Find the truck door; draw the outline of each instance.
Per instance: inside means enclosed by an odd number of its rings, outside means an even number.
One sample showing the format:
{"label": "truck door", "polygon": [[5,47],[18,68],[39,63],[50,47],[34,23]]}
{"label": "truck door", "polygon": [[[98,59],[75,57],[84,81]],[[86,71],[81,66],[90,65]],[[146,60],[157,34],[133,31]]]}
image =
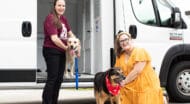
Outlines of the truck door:
{"label": "truck door", "polygon": [[[130,0],[132,1],[121,0],[123,4],[118,5],[116,11],[117,13],[116,18],[117,31],[122,28],[124,28],[124,30],[128,31],[130,27],[135,25],[137,29],[137,38],[134,40],[136,44],[143,47],[147,49],[151,56],[153,61],[152,63],[154,68],[155,68],[157,73],[159,74],[159,70],[162,62],[162,58],[163,58],[167,50],[173,45],[183,43],[183,29],[177,29],[171,26],[170,22],[171,18],[171,16],[172,10],[171,12],[172,7],[161,0],[152,2],[153,1],[147,0]],[[125,6],[125,5],[129,5],[130,6]]]}
{"label": "truck door", "polygon": [[37,8],[37,0],[16,0],[8,1],[6,0],[0,3],[0,14],[1,12],[0,21],[0,82],[34,82],[36,78],[35,78],[37,66],[36,59],[36,52],[37,48],[36,43],[36,38]]}
{"label": "truck door", "polygon": [[[165,2],[164,2],[161,0],[156,1],[152,3],[150,1],[146,0],[139,2],[138,2],[134,0],[131,1],[133,10],[135,16],[138,21],[136,24],[138,33],[136,41],[138,41],[139,45],[142,45],[142,47],[145,47],[151,55],[153,61],[152,63],[158,74],[159,74],[159,70],[164,56],[167,51],[168,51],[169,47],[173,46],[177,44],[183,44],[183,29],[179,28],[176,28],[172,26],[171,21],[172,7],[168,4]],[[148,14],[146,13],[147,11],[148,13]]]}

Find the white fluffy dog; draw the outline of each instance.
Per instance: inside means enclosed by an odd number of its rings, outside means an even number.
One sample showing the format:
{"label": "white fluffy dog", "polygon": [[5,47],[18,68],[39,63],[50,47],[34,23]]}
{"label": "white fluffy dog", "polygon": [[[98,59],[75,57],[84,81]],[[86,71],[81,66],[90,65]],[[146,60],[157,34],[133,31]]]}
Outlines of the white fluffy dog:
{"label": "white fluffy dog", "polygon": [[[75,61],[75,57],[81,56],[80,55],[80,48],[81,50],[80,41],[78,38],[74,37],[69,37],[67,42],[68,48],[66,52],[66,65],[65,69],[66,68],[64,73],[64,77],[67,78],[71,78],[69,77],[73,78],[74,76],[74,66],[75,62],[73,61]],[[70,72],[67,70],[70,69]]]}

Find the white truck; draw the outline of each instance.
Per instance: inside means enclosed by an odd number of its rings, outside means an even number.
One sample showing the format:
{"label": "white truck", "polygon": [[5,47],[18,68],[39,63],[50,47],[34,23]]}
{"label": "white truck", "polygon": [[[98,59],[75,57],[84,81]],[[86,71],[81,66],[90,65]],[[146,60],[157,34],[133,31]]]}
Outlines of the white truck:
{"label": "white truck", "polygon": [[[167,0],[91,0],[66,0],[66,12],[65,14],[68,19],[73,31],[81,41],[82,49],[81,57],[79,59],[79,87],[93,87],[93,77],[96,72],[103,71],[114,65],[114,61],[115,57],[113,51],[115,34],[120,30],[127,31],[131,33],[136,44],[147,49],[152,58],[152,64],[160,79],[162,87],[165,87],[171,100],[181,102],[190,102],[190,24],[190,20],[187,15],[178,8],[171,2]],[[8,1],[4,0],[0,5],[0,50],[0,87],[15,86],[25,83],[23,86],[37,86],[44,83],[46,79],[46,67],[42,56],[43,32],[43,22],[45,17],[49,12],[53,4],[52,0],[18,0]],[[68,87],[75,87],[75,79],[64,79],[63,86]]]}

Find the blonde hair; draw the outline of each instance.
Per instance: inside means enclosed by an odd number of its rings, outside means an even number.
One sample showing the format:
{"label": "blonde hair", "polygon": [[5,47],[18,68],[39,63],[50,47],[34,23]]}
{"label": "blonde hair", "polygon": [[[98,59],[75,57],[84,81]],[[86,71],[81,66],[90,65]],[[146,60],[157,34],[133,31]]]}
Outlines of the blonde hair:
{"label": "blonde hair", "polygon": [[117,57],[121,57],[119,56],[124,52],[120,46],[120,44],[119,39],[121,35],[126,35],[130,38],[128,39],[131,39],[131,34],[127,32],[121,32],[117,34],[115,42],[115,46],[114,50]]}

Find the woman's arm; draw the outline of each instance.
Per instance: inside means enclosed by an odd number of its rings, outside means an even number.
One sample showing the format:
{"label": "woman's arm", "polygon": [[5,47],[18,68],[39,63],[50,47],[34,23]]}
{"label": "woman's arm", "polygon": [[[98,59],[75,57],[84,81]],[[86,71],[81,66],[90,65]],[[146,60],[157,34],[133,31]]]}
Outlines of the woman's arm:
{"label": "woman's arm", "polygon": [[137,62],[134,67],[132,71],[127,75],[125,80],[120,84],[124,85],[127,84],[132,81],[136,78],[137,78],[137,77],[141,72],[144,68],[146,64],[146,62],[144,61],[142,62]]}
{"label": "woman's arm", "polygon": [[51,39],[53,42],[55,44],[59,47],[65,50],[67,50],[68,46],[67,46],[60,40],[56,34],[52,35],[51,34]]}

